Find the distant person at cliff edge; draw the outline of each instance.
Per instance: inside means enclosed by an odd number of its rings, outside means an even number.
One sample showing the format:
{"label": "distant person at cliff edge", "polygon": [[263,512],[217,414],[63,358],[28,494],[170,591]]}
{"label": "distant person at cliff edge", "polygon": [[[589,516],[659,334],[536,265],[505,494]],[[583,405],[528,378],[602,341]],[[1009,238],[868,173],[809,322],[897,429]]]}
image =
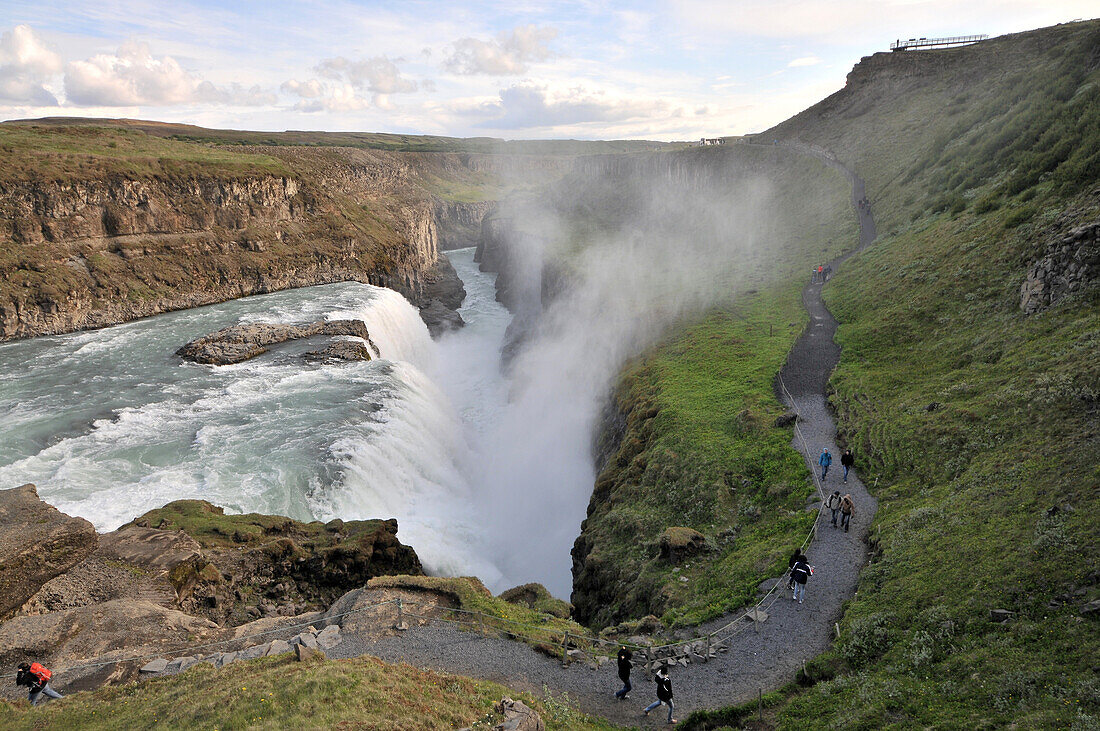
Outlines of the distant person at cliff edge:
{"label": "distant person at cliff edge", "polygon": [[619,649],[617,657],[618,671],[618,675],[624,684],[622,688],[614,694],[616,698],[622,700],[627,698],[632,686],[630,680],[630,674],[632,666],[632,652],[624,646]]}
{"label": "distant person at cliff edge", "polygon": [[663,703],[668,706],[667,724],[673,724],[678,722],[673,717],[674,710],[672,686],[671,680],[668,675],[668,669],[665,667],[661,667],[655,676],[657,695],[658,700],[646,707],[643,712],[643,716],[648,716],[649,712],[655,709]]}
{"label": "distant person at cliff edge", "polygon": [[24,662],[19,665],[16,680],[16,685],[29,686],[29,692],[28,699],[32,705],[37,705],[41,696],[45,695],[50,698],[59,699],[64,697],[48,685],[53,673],[38,662],[30,663]]}
{"label": "distant person at cliff edge", "polygon": [[854,503],[850,494],[845,494],[841,500],[841,523],[846,533],[849,531],[850,520],[854,511]]}
{"label": "distant person at cliff edge", "polygon": [[848,478],[849,471],[854,464],[854,456],[851,449],[849,448],[844,451],[841,458],[841,462],[843,469],[843,482],[846,483]]}
{"label": "distant person at cliff edge", "polygon": [[829,467],[832,461],[832,457],[827,448],[823,448],[821,456],[819,458],[819,464],[821,467],[821,479],[824,480],[826,479]]}

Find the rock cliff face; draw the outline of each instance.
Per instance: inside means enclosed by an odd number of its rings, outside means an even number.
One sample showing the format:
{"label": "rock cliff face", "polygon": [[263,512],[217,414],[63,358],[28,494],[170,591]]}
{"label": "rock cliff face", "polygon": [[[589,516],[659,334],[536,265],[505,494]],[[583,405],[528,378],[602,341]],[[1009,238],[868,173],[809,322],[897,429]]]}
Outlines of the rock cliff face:
{"label": "rock cliff face", "polygon": [[439,249],[444,251],[469,247],[478,245],[481,235],[482,219],[495,207],[495,201],[485,201],[464,203],[437,199],[434,203],[434,215],[439,235]]}
{"label": "rock cliff face", "polygon": [[1089,224],[1083,225],[1061,235],[1052,235],[1048,240],[1045,254],[1030,266],[1027,277],[1021,287],[1021,310],[1030,315],[1057,304],[1067,296],[1080,292],[1100,282],[1100,220]]}
{"label": "rock cliff face", "polygon": [[298,286],[353,280],[395,288],[419,306],[430,304],[421,291],[439,259],[436,217],[431,196],[418,186],[415,170],[404,155],[371,150],[256,148],[287,163],[287,175],[212,173],[210,177],[174,177],[169,170],[162,175],[98,176],[92,164],[85,180],[0,180],[0,340],[104,326],[163,312]]}

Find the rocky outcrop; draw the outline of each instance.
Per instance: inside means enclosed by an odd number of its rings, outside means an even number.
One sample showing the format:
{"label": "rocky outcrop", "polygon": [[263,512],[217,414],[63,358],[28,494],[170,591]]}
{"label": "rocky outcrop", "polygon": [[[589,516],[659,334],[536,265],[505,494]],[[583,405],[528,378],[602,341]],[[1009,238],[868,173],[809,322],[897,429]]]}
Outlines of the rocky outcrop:
{"label": "rocky outcrop", "polygon": [[366,344],[352,341],[336,341],[320,349],[303,354],[303,358],[309,361],[327,363],[353,361],[368,361],[372,359],[372,354],[370,349]]}
{"label": "rocky outcrop", "polygon": [[[184,359],[201,364],[225,365],[243,362],[266,352],[268,347],[275,344],[317,336],[353,336],[366,341],[377,355],[381,354],[371,340],[365,324],[360,320],[324,320],[304,325],[295,325],[260,323],[248,323],[231,326],[189,342],[175,353]],[[326,356],[320,350],[306,355],[323,359],[339,352],[349,356],[353,349],[360,360],[370,360],[371,354],[367,348],[350,349],[347,344],[334,350],[330,345]]]}
{"label": "rocky outcrop", "polygon": [[254,514],[228,515],[220,508],[204,501],[180,500],[135,519],[132,526],[170,532],[182,531],[199,543],[201,553],[175,565],[167,575],[176,595],[175,607],[222,623],[237,624],[261,617],[289,616],[324,607],[349,590],[364,585],[373,577],[394,574],[424,574],[415,550],[399,542],[397,520],[302,522],[283,517]]}
{"label": "rocky outcrop", "polygon": [[465,299],[466,293],[462,282],[448,258],[442,255],[425,277],[425,282],[421,292],[420,316],[425,323],[432,337],[437,337],[442,333],[463,327],[465,323],[457,311]]}
{"label": "rocky outcrop", "polygon": [[16,488],[0,491],[0,619],[7,618],[36,593],[42,586],[81,562],[96,550],[98,540],[94,528],[88,521],[66,515],[40,500],[35,485],[27,484]]}
{"label": "rocky outcrop", "polygon": [[1066,297],[1085,290],[1100,281],[1100,221],[1074,228],[1067,233],[1051,237],[1048,241],[1045,254],[1031,265],[1026,278],[1021,287],[1020,309],[1029,315],[1056,305]]}

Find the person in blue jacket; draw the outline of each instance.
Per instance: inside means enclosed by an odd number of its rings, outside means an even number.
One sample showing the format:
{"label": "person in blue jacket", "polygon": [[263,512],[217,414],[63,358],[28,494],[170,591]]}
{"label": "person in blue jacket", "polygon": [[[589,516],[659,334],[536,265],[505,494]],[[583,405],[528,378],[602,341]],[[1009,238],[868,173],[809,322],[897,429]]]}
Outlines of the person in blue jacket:
{"label": "person in blue jacket", "polygon": [[821,467],[821,479],[824,480],[826,479],[829,467],[832,461],[832,457],[827,448],[823,448],[821,456],[819,458],[819,464]]}

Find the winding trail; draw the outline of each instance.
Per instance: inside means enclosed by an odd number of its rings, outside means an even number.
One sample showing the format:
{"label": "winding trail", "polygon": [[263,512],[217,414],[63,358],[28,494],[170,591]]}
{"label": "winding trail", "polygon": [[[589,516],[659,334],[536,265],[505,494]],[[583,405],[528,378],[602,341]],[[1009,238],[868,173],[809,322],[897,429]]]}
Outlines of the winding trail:
{"label": "winding trail", "polygon": [[[841,616],[843,603],[855,593],[859,572],[867,559],[866,536],[878,505],[853,470],[846,485],[842,483],[835,423],[825,401],[826,380],[839,361],[840,350],[833,340],[838,323],[824,306],[820,282],[805,287],[802,298],[811,322],[792,348],[778,381],[782,398],[799,414],[794,445],[801,452],[823,495],[835,489],[851,493],[856,507],[849,533],[831,527],[827,515],[818,518],[818,530],[806,552],[816,572],[807,587],[805,604],[794,603],[783,587],[768,608],[768,619],[728,639],[729,650],[706,663],[697,662],[671,670],[678,718],[684,718],[691,710],[744,703],[793,679],[803,663],[825,651],[832,641],[834,624]],[[483,637],[438,622],[413,628],[397,636],[369,637],[349,632],[329,656],[346,657],[369,654],[391,662],[402,662],[499,682],[510,687],[541,694],[547,689],[556,695],[567,694],[583,710],[616,723],[646,727],[664,726],[665,713],[659,710],[644,718],[640,712],[654,697],[653,683],[637,667],[632,675],[635,688],[627,701],[616,701],[612,695],[620,686],[612,663],[596,671],[581,662],[566,667],[518,642]],[[836,272],[845,259],[870,245],[877,235],[869,208],[857,205],[865,197],[863,181],[825,152],[807,146],[787,145],[797,152],[815,156],[841,171],[852,184],[852,203],[860,221],[859,247],[829,263]],[[823,446],[834,454],[834,467],[822,483],[816,461]],[[728,623],[736,614],[700,626],[700,632],[709,632]],[[770,579],[761,586],[763,592],[782,579]]]}

